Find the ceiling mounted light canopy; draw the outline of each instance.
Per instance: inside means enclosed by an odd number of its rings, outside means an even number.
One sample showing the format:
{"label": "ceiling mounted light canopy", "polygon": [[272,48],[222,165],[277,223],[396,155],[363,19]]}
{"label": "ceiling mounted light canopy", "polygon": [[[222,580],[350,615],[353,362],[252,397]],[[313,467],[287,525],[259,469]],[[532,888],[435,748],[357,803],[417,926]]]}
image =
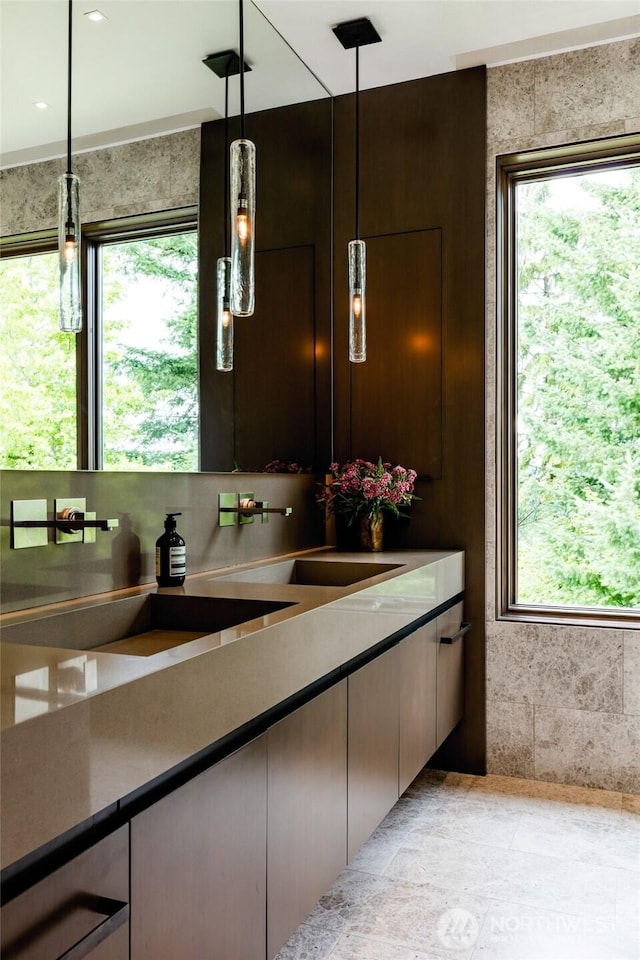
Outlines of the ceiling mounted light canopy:
{"label": "ceiling mounted light canopy", "polygon": [[360,239],[359,208],[359,179],[360,157],[359,130],[360,120],[359,87],[359,47],[382,41],[380,37],[370,21],[366,18],[341,23],[332,29],[344,49],[356,49],[355,66],[355,230],[355,238],[348,243],[349,306],[349,360],[354,363],[366,361],[366,246],[364,241]]}
{"label": "ceiling mounted light canopy", "polygon": [[241,136],[231,144],[230,155],[231,261],[231,309],[233,314],[240,317],[252,316],[255,304],[255,211],[256,189],[256,155],[255,144],[245,136],[244,59],[244,33],[243,0],[239,0],[239,60]]}
{"label": "ceiling mounted light canopy", "polygon": [[58,180],[58,222],[59,256],[60,320],[60,328],[63,332],[78,333],[82,328],[80,267],[81,224],[80,217],[79,178],[72,172],[71,149],[72,49],[72,40],[73,0],[68,1],[68,67],[67,100],[67,170]]}
{"label": "ceiling mounted light canopy", "polygon": [[[229,223],[228,209],[229,173],[228,112],[229,78],[240,73],[240,59],[235,51],[228,50],[220,53],[212,54],[204,59],[203,63],[217,75],[225,80],[224,130],[224,211],[223,220],[224,242],[224,255],[217,260],[216,281],[216,369],[221,372],[229,372],[233,370],[234,328],[234,319],[231,307],[231,260],[228,249]],[[244,72],[251,69],[244,64]]]}

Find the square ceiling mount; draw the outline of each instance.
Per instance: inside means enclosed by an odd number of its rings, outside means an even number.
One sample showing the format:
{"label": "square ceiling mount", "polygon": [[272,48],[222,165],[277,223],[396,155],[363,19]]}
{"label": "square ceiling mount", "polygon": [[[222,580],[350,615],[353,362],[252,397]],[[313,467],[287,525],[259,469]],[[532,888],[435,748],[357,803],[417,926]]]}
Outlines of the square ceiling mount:
{"label": "square ceiling mount", "polygon": [[346,49],[350,49],[374,43],[381,42],[381,38],[372,23],[368,18],[361,18],[339,24],[332,29],[334,33],[342,45]]}
{"label": "square ceiling mount", "polygon": [[[218,77],[223,78],[239,75],[240,71],[240,62],[238,54],[233,50],[227,50],[221,52],[208,55],[202,62],[214,72]],[[244,73],[251,72],[251,68],[245,60],[244,65]]]}

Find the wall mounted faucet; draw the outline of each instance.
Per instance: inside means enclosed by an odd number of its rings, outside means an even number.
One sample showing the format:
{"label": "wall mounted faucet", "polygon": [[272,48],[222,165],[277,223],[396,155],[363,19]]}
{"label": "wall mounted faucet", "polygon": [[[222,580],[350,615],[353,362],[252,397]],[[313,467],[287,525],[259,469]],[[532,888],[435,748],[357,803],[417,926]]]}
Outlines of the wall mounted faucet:
{"label": "wall mounted faucet", "polygon": [[48,541],[47,529],[54,529],[56,533],[55,543],[78,542],[95,542],[95,530],[108,531],[119,527],[119,520],[115,518],[107,519],[97,519],[95,513],[86,511],[86,500],[82,498],[67,498],[63,500],[54,500],[54,519],[48,519],[47,500],[15,500],[11,502],[11,513],[12,549],[20,549],[30,547],[47,545]]}
{"label": "wall mounted faucet", "polygon": [[284,516],[290,516],[293,512],[293,507],[270,507],[268,501],[258,501],[253,498],[253,493],[230,493],[228,494],[219,494],[219,526],[228,526],[240,524],[252,523],[254,516],[259,515],[263,524],[268,522],[269,514],[278,514]]}

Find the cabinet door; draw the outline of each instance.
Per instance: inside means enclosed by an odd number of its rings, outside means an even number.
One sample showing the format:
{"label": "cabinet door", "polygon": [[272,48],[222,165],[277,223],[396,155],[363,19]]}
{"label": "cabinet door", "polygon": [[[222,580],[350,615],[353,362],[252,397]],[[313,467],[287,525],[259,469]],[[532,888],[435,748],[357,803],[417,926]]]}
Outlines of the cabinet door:
{"label": "cabinet door", "polygon": [[[464,711],[464,636],[460,634],[463,615],[463,603],[461,602],[437,618],[438,643],[437,686],[437,708],[436,731],[437,746],[438,748],[462,718]],[[450,638],[458,637],[451,643],[442,642],[442,638]]]}
{"label": "cabinet door", "polygon": [[436,750],[436,679],[438,648],[436,623],[433,621],[418,629],[399,644],[399,793],[402,794]]}
{"label": "cabinet door", "polygon": [[347,735],[347,683],[345,679],[287,717],[268,731],[268,840],[267,957],[273,957],[346,865]]}
{"label": "cabinet door", "polygon": [[4,960],[48,960],[62,956],[75,945],[78,951],[74,955],[100,960],[127,960],[129,953],[128,921],[129,911],[129,882],[128,829],[124,826],[69,862],[2,907],[1,953]]}
{"label": "cabinet door", "polygon": [[131,820],[131,960],[257,960],[265,955],[266,812],[266,737],[262,737],[198,776]]}
{"label": "cabinet door", "polygon": [[398,647],[394,647],[353,674],[348,679],[348,860],[352,859],[360,847],[368,838],[398,798],[398,666],[399,654]]}

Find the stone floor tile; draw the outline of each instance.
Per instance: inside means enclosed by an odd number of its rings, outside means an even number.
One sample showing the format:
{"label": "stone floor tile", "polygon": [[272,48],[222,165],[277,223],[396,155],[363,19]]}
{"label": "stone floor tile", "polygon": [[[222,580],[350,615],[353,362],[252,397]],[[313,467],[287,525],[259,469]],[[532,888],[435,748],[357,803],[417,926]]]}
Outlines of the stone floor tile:
{"label": "stone floor tile", "polygon": [[560,818],[534,813],[525,813],[520,818],[512,844],[512,849],[592,864],[640,871],[640,824],[624,822],[622,810],[615,819],[605,822],[564,817]]}
{"label": "stone floor tile", "polygon": [[[501,808],[500,804],[485,800],[482,795],[472,796],[468,794],[463,798],[459,798],[455,805],[442,805],[414,819],[410,835],[445,837],[460,841],[469,841],[507,848],[511,845],[520,821],[520,813]],[[411,839],[405,839],[405,845],[411,844]]]}
{"label": "stone floor tile", "polygon": [[442,960],[447,955],[441,953],[437,954],[431,951],[427,953],[384,941],[349,934],[342,937],[330,955],[330,960]]}
{"label": "stone floor tile", "polygon": [[275,960],[326,960],[337,943],[339,936],[336,932],[321,926],[312,926],[303,922],[278,954]]}
{"label": "stone floor tile", "polygon": [[498,802],[503,809],[509,809],[542,813],[548,812],[554,816],[566,816],[589,820],[596,819],[608,820],[611,812],[616,813],[622,809],[622,794],[612,791],[497,775],[488,775],[484,777],[476,777],[470,789],[470,796],[481,794],[486,798]]}
{"label": "stone floor tile", "polygon": [[432,836],[419,836],[414,832],[390,864],[387,875],[415,883],[428,883],[447,890],[580,915],[615,917],[617,872],[614,868],[601,867],[512,850],[508,850],[477,843],[463,842]]}

